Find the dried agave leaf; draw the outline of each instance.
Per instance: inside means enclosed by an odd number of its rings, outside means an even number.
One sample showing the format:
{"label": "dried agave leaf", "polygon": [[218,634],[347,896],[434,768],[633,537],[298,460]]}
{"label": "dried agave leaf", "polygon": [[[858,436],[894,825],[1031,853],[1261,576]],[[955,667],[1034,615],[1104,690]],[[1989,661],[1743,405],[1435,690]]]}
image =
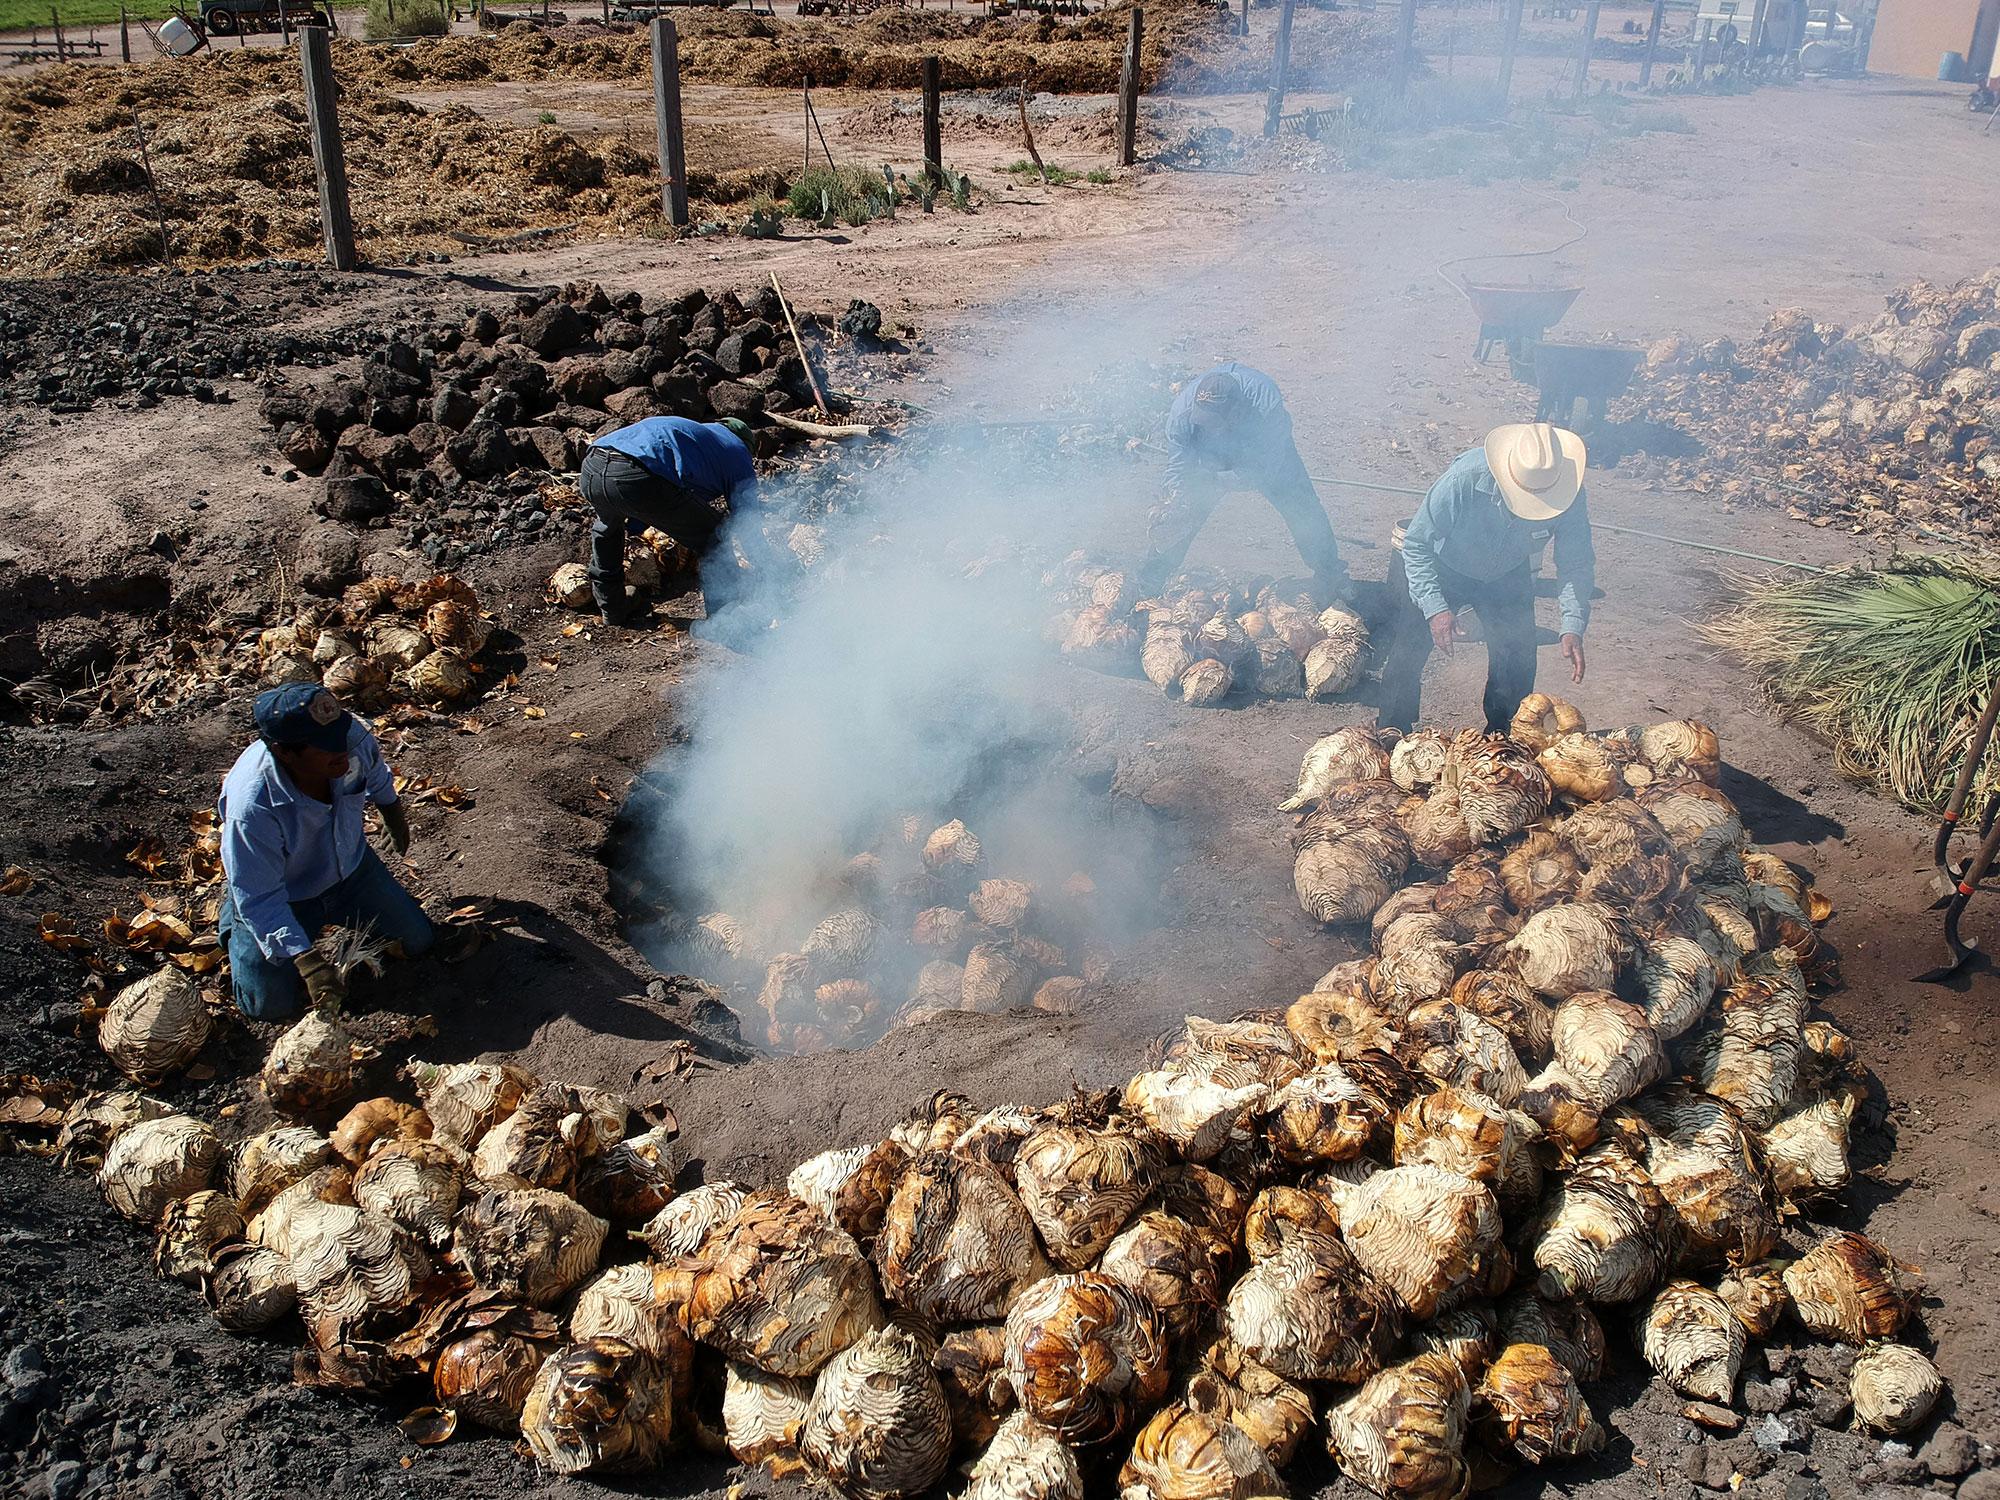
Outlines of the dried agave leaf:
{"label": "dried agave leaf", "polygon": [[1081,1120],[1048,1122],[1023,1143],[1015,1159],[1015,1183],[1055,1266],[1077,1270],[1092,1263],[1151,1192],[1159,1176],[1157,1149],[1127,1121],[1114,1119],[1099,1127]]}
{"label": "dried agave leaf", "polygon": [[1714,959],[1702,945],[1688,937],[1670,934],[1641,942],[1635,978],[1644,997],[1646,1015],[1663,1041],[1680,1036],[1705,1014],[1719,979]]}
{"label": "dried agave leaf", "polygon": [[998,1171],[979,1162],[933,1150],[917,1158],[904,1173],[888,1207],[874,1253],[884,1292],[890,1301],[942,1323],[986,1322],[1004,1318],[1025,1288],[1053,1272],[1040,1250],[1028,1211]]}
{"label": "dried agave leaf", "polygon": [[1517,1343],[1507,1346],[1485,1370],[1476,1392],[1480,1410],[1480,1423],[1494,1446],[1510,1448],[1524,1460],[1535,1464],[1597,1452],[1605,1445],[1607,1435],[1592,1413],[1572,1373],[1543,1345]]}
{"label": "dried agave leaf", "polygon": [[1601,1379],[1606,1370],[1606,1343],[1602,1326],[1586,1303],[1546,1300],[1525,1289],[1503,1300],[1498,1307],[1499,1336],[1504,1344],[1528,1344],[1544,1346],[1578,1381],[1586,1384]]}
{"label": "dried agave leaf", "polygon": [[1283,811],[1294,811],[1330,794],[1342,783],[1388,777],[1390,760],[1373,732],[1357,727],[1345,727],[1323,737],[1310,746],[1302,760],[1295,793],[1278,807]]}
{"label": "dried agave leaf", "polygon": [[1883,1434],[1902,1435],[1913,1431],[1922,1424],[1943,1394],[1945,1382],[1933,1363],[1918,1351],[1897,1343],[1874,1343],[1855,1359],[1849,1380],[1854,1413],[1861,1427]]}
{"label": "dried agave leaf", "polygon": [[950,1414],[923,1341],[908,1329],[891,1326],[866,1333],[822,1368],[798,1438],[799,1453],[811,1472],[856,1500],[889,1500],[927,1490],[942,1477],[949,1460],[951,1444]]}
{"label": "dried agave leaf", "polygon": [[1201,1355],[1182,1388],[1181,1399],[1189,1408],[1228,1420],[1260,1447],[1272,1465],[1281,1468],[1289,1463],[1305,1433],[1314,1425],[1313,1398],[1303,1387],[1254,1362],[1226,1336],[1216,1338]]}
{"label": "dried agave leaf", "polygon": [[1731,1310],[1750,1338],[1762,1340],[1771,1336],[1790,1307],[1790,1297],[1785,1287],[1781,1270],[1774,1262],[1762,1263],[1728,1270],[1717,1280],[1716,1293]]}
{"label": "dried agave leaf", "polygon": [[1518,1060],[1524,1063],[1542,1063],[1551,1056],[1553,1045],[1553,1010],[1517,975],[1503,970],[1475,969],[1458,977],[1449,995],[1452,1003],[1492,1024],[1506,1036]]}
{"label": "dried agave leaf", "polygon": [[1069,1444],[1086,1445],[1109,1441],[1127,1430],[1165,1394],[1170,1374],[1167,1330],[1160,1315],[1145,1298],[1121,1282],[1094,1272],[1048,1277],[1028,1288],[1010,1312],[1006,1327],[1006,1371],[1023,1412]]}
{"label": "dried agave leaf", "polygon": [[1158,1410],[1136,1435],[1131,1453],[1117,1477],[1121,1500],[1254,1500],[1288,1493],[1263,1449],[1226,1418],[1175,1401]]}
{"label": "dried agave leaf", "polygon": [[1537,992],[1559,1001],[1580,990],[1610,990],[1631,949],[1622,925],[1610,909],[1598,903],[1575,901],[1540,909],[1526,917],[1518,933],[1502,947],[1518,973]]}
{"label": "dried agave leaf", "polygon": [[1388,775],[1398,788],[1409,793],[1427,791],[1443,778],[1448,755],[1448,740],[1434,729],[1419,729],[1400,738],[1390,750]]}
{"label": "dried agave leaf", "polygon": [[595,1269],[608,1225],[563,1194],[545,1189],[491,1189],[483,1193],[458,1216],[454,1252],[481,1286],[504,1292],[534,1306],[551,1306]]}
{"label": "dried agave leaf", "polygon": [[207,1040],[210,1029],[208,1014],[195,982],[180,969],[170,964],[117,992],[99,1023],[99,1043],[120,1071],[142,1085],[155,1085],[192,1063]]}
{"label": "dried agave leaf", "polygon": [[148,1226],[157,1225],[167,1204],[210,1187],[223,1154],[220,1142],[208,1125],[187,1115],[170,1114],[129,1124],[112,1138],[97,1178],[109,1204],[123,1216]]}
{"label": "dried agave leaf", "polygon": [[334,1151],[351,1164],[358,1165],[382,1144],[395,1139],[421,1140],[430,1138],[432,1131],[431,1121],[424,1109],[384,1097],[361,1101],[348,1110],[327,1137]]}
{"label": "dried agave leaf", "polygon": [[229,1189],[244,1217],[254,1216],[278,1193],[313,1170],[334,1160],[334,1147],[328,1138],[308,1126],[287,1126],[267,1130],[240,1143],[229,1155]]}
{"label": "dried agave leaf", "polygon": [[637,1233],[657,1257],[667,1261],[698,1253],[709,1239],[730,1222],[746,1203],[748,1191],[737,1184],[727,1182],[699,1185],[666,1206]]}
{"label": "dried agave leaf", "polygon": [[805,1464],[798,1452],[798,1437],[814,1392],[813,1381],[773,1375],[738,1361],[727,1362],[722,1410],[726,1443],[731,1454],[742,1464],[763,1468],[772,1478],[788,1478],[805,1473]]}
{"label": "dried agave leaf", "polygon": [[522,1433],[539,1466],[562,1475],[636,1473],[655,1467],[674,1437],[676,1423],[671,1376],[657,1357],[613,1339],[596,1339],[561,1350],[545,1360],[530,1389],[521,1414]]}
{"label": "dried agave leaf", "polygon": [[1672,1261],[1671,1210],[1661,1192],[1628,1149],[1609,1140],[1580,1155],[1573,1171],[1561,1182],[1545,1216],[1534,1250],[1541,1294],[1549,1300],[1579,1298],[1596,1303],[1629,1302],[1649,1291]]}
{"label": "dried agave leaf", "polygon": [[1082,1474],[1073,1451],[1055,1433],[1023,1413],[1016,1413],[999,1427],[980,1459],[971,1469],[970,1482],[958,1500],[1084,1500],[1085,1489]]}
{"label": "dried agave leaf", "polygon": [[1425,1165],[1409,1165],[1385,1170],[1370,1177],[1341,1209],[1340,1220],[1345,1240],[1362,1267],[1392,1289],[1415,1319],[1426,1319],[1451,1302],[1454,1294],[1479,1276],[1498,1247],[1502,1225],[1497,1202],[1488,1188],[1457,1173]]}
{"label": "dried agave leaf", "polygon": [[347,1030],[330,1016],[313,1010],[276,1040],[265,1062],[259,1082],[276,1109],[295,1116],[325,1115],[340,1107],[354,1093],[358,1080],[357,1064],[373,1053],[358,1047]]}
{"label": "dried agave leaf", "polygon": [[1370,1376],[1357,1390],[1328,1409],[1328,1449],[1345,1475],[1376,1493],[1397,1500],[1459,1500],[1470,1483],[1463,1451],[1470,1410],[1471,1388],[1461,1368],[1444,1354],[1422,1353]]}
{"label": "dried agave leaf", "polygon": [[1508,730],[1508,737],[1532,751],[1539,751],[1563,736],[1582,733],[1586,727],[1584,716],[1573,704],[1548,694],[1534,692],[1527,695],[1516,708]]}
{"label": "dried agave leaf", "polygon": [[1637,1339],[1642,1356],[1680,1395],[1725,1406],[1730,1404],[1747,1345],[1744,1327],[1719,1295],[1692,1281],[1669,1282],[1638,1318]]}
{"label": "dried agave leaf", "polygon": [[155,1265],[160,1276],[198,1287],[212,1270],[214,1251],[223,1243],[243,1237],[245,1222],[234,1201],[227,1194],[205,1189],[168,1203],[163,1210],[155,1251]]}
{"label": "dried agave leaf", "polygon": [[1357,1381],[1382,1366],[1403,1331],[1401,1309],[1393,1290],[1370,1275],[1347,1245],[1329,1235],[1300,1230],[1287,1236],[1278,1251],[1259,1260],[1232,1287],[1226,1299],[1224,1328],[1232,1342],[1249,1358],[1282,1377],[1298,1381]]}
{"label": "dried agave leaf", "polygon": [[419,1446],[436,1446],[449,1441],[456,1431],[458,1419],[456,1412],[446,1408],[426,1406],[414,1409],[396,1424],[406,1437]]}
{"label": "dried agave leaf", "polygon": [[789,1196],[755,1195],[680,1268],[682,1327],[696,1340],[773,1373],[803,1378],[816,1373],[834,1353],[885,1322],[870,1266],[851,1237],[828,1223],[819,1211]]}
{"label": "dried agave leaf", "polygon": [[1111,1243],[1099,1262],[1098,1271],[1139,1291],[1163,1315],[1169,1337],[1178,1342],[1187,1339],[1205,1324],[1220,1305],[1223,1273],[1232,1257],[1229,1243],[1203,1229],[1158,1210],[1142,1214]]}
{"label": "dried agave leaf", "polygon": [[1880,1244],[1860,1234],[1836,1231],[1785,1270],[1783,1280],[1801,1322],[1817,1335],[1856,1344],[1895,1337],[1914,1311],[1923,1285],[1913,1268],[1898,1261]]}
{"label": "dried agave leaf", "polygon": [[1176,1146],[1185,1158],[1198,1162],[1210,1161],[1223,1149],[1249,1116],[1261,1112],[1271,1099],[1269,1088],[1258,1082],[1234,1088],[1175,1066],[1137,1075],[1128,1082],[1123,1093],[1123,1108]]}
{"label": "dried agave leaf", "polygon": [[1640,1092],[1667,1074],[1669,1064],[1659,1036],[1642,1009],[1602,990],[1579,990],[1564,1000],[1554,1013],[1552,1036],[1555,1062],[1580,1089],[1585,1100],[1601,1111]]}

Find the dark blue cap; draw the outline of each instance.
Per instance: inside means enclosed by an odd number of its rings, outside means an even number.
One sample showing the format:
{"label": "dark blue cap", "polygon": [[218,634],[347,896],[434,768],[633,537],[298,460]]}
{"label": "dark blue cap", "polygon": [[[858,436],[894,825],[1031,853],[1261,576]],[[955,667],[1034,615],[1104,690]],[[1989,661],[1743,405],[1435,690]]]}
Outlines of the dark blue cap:
{"label": "dark blue cap", "polygon": [[262,692],[256,700],[254,714],[259,736],[269,745],[304,745],[330,753],[346,749],[351,715],[330,692],[313,683],[291,683]]}

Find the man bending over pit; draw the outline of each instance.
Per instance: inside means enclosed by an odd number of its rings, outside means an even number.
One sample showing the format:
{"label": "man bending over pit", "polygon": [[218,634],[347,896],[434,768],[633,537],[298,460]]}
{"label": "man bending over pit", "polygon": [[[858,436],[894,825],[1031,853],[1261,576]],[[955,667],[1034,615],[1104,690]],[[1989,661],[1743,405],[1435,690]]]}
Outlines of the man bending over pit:
{"label": "man bending over pit", "polygon": [[747,425],[733,418],[707,424],[679,417],[651,417],[621,428],[593,441],[581,465],[580,493],[596,512],[588,571],[595,604],[606,625],[639,624],[641,616],[625,598],[625,536],[655,526],[704,560],[701,580],[705,609],[711,621],[738,592],[741,579],[727,557],[706,563],[733,506],[746,502],[756,485]]}
{"label": "man bending over pit", "polygon": [[1219,475],[1229,473],[1237,487],[1257,490],[1285,522],[1325,604],[1345,596],[1349,579],[1329,520],[1293,441],[1291,420],[1278,387],[1267,375],[1232,361],[1219,366],[1183,388],[1171,408],[1165,429],[1170,450],[1161,499],[1149,516],[1147,556],[1140,570],[1139,586],[1146,595],[1158,592],[1177,570],[1225,491]]}
{"label": "man bending over pit", "polygon": [[235,1001],[246,1016],[267,1021],[287,1020],[303,1010],[301,993],[317,1007],[337,1007],[345,998],[345,980],[314,945],[322,926],[366,926],[413,958],[432,948],[436,933],[419,905],[365,842],[363,803],[375,805],[398,854],[408,851],[410,828],[376,738],[367,726],[318,685],[292,684],[262,692],[254,704],[258,740],[245,749],[225,778],[218,806],[225,891],[218,926],[229,957]]}

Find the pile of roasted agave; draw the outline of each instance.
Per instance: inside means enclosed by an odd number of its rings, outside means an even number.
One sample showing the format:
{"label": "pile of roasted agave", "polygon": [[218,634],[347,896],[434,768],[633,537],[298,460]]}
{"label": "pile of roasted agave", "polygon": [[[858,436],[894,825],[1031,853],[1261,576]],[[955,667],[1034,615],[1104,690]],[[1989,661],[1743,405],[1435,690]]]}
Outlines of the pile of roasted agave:
{"label": "pile of roasted agave", "polygon": [[1130,672],[1135,665],[1162,692],[1197,707],[1248,696],[1332,699],[1353,689],[1367,662],[1369,631],[1360,617],[1341,603],[1321,607],[1309,593],[1269,582],[1243,587],[1206,575],[1179,575],[1156,598],[1136,599],[1134,577],[1125,571],[1080,561],[1080,554],[1044,578],[1062,604],[1045,631],[1065,656],[1113,673]]}
{"label": "pile of roasted agave", "polygon": [[[1564,705],[1536,702],[1511,738],[1417,734],[1391,744],[1347,729],[1312,747],[1300,785],[1300,895],[1316,918],[1374,925],[1373,957],[1341,964],[1287,1008],[1218,1022],[1191,1017],[1124,1088],[1035,1110],[938,1094],[887,1136],[816,1155],[777,1186],[679,1183],[688,1155],[670,1125],[637,1130],[623,1100],[492,1063],[408,1066],[409,1097],[354,1100],[367,1057],[335,1020],[311,1015],[276,1042],[261,1083],[287,1123],[226,1147],[213,1127],[135,1093],[93,1096],[72,1108],[58,1146],[72,1162],[94,1161],[111,1204],[157,1234],[160,1272],[196,1284],[232,1331],[303,1325],[299,1375],[419,1403],[402,1425],[420,1443],[469,1424],[522,1436],[542,1466],[559,1473],[640,1471],[706,1450],[872,1500],[945,1488],[970,1500],[1065,1500],[1115,1490],[1126,1500],[1234,1500],[1287,1493],[1280,1473],[1309,1442],[1382,1496],[1451,1500],[1514,1469],[1596,1451],[1607,1437],[1586,1395],[1618,1333],[1708,1422],[1732,1402],[1748,1345],[1785,1325],[1859,1346],[1850,1393],[1858,1422],[1882,1434],[1911,1431],[1939,1398],[1938,1372],[1901,1334],[1919,1298],[1911,1269],[1861,1234],[1805,1234],[1784,1250],[1780,1218],[1846,1179],[1846,1131],[1865,1077],[1845,1036],[1807,1013],[1827,906],[1781,861],[1754,848],[1718,791],[1715,737],[1691,722],[1591,737]],[[183,1064],[203,1023],[192,980],[171,967],[122,994],[104,1017],[106,1045],[133,1074],[155,1080]]]}

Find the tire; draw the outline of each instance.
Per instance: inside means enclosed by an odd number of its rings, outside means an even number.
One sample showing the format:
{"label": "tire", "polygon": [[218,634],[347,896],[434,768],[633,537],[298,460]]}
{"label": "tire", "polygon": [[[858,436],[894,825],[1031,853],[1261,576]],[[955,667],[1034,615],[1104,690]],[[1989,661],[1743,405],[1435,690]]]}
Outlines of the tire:
{"label": "tire", "polygon": [[235,12],[225,8],[218,7],[207,12],[202,18],[207,29],[211,34],[227,36],[236,34],[239,29],[239,19]]}

